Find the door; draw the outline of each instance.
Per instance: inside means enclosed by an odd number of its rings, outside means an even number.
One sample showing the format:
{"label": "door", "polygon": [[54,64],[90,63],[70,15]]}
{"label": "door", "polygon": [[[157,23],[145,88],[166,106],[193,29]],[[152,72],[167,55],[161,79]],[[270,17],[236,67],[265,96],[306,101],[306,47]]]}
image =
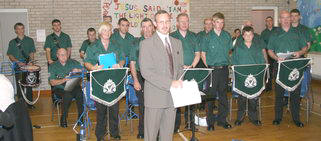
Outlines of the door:
{"label": "door", "polygon": [[253,24],[254,31],[259,34],[266,28],[265,23],[265,18],[269,16],[274,17],[274,10],[266,9],[267,10],[264,9],[260,10],[252,10],[251,15],[251,20]]}

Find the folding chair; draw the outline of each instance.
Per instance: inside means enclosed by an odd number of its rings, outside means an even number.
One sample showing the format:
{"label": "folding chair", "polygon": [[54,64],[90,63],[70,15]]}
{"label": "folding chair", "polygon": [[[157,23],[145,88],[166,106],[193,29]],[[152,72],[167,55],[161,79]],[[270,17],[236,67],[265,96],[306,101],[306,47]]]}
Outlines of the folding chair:
{"label": "folding chair", "polygon": [[57,114],[58,126],[60,126],[60,121],[59,117],[60,119],[61,109],[62,101],[62,97],[54,93],[52,93],[52,110],[51,121],[55,120],[54,119],[55,108],[57,110]]}

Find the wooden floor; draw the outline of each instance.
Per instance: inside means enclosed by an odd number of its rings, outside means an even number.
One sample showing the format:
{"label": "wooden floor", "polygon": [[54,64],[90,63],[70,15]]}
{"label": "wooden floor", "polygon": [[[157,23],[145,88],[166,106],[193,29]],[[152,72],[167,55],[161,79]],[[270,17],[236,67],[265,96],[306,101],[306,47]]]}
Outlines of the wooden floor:
{"label": "wooden floor", "polygon": [[[205,127],[196,127],[200,130],[196,134],[197,138],[202,141],[231,141],[234,139],[240,141],[240,140],[245,141],[321,141],[321,118],[320,114],[311,114],[308,125],[306,122],[306,115],[304,110],[301,110],[301,119],[305,124],[305,128],[298,128],[293,123],[289,112],[285,113],[284,114],[283,120],[280,126],[271,125],[274,118],[274,93],[262,93],[262,120],[263,126],[257,127],[249,123],[248,119],[240,126],[234,126],[234,123],[236,115],[236,105],[235,100],[233,106],[233,117],[231,123],[234,128],[227,130],[221,127],[215,126],[215,131],[207,131]],[[54,120],[51,122],[51,101],[49,95],[42,94],[36,105],[36,109],[30,110],[30,114],[33,125],[38,125],[42,127],[39,129],[33,128],[34,138],[35,141],[72,141],[76,140],[76,135],[72,129],[72,124],[74,124],[77,116],[75,102],[73,104],[70,110],[68,120],[68,128],[62,128],[58,127],[58,122],[57,113],[55,110]],[[121,134],[122,140],[136,141],[137,130],[138,120],[134,119],[133,124],[134,130],[132,134],[130,131],[130,122],[126,123],[125,119],[121,121]],[[90,136],[88,140],[92,141],[96,140],[94,128],[96,124],[95,111],[90,112],[90,117],[93,122],[93,127],[90,133]],[[183,140],[182,135],[188,139],[192,136],[190,131],[184,131],[181,135],[177,134],[174,135],[174,141],[179,141]],[[321,92],[320,81],[313,81],[312,84],[314,94]],[[124,113],[125,104],[123,99],[120,108],[120,114]],[[203,116],[205,111],[200,111]],[[184,126],[182,125],[180,129],[183,130]]]}

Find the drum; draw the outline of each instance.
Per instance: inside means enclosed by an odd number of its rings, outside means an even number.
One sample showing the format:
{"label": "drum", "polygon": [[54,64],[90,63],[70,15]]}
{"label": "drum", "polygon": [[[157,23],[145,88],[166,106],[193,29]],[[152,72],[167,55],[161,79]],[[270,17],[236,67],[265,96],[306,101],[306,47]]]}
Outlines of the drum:
{"label": "drum", "polygon": [[22,86],[29,86],[33,87],[34,86],[38,86],[40,83],[40,75],[39,73],[41,69],[40,66],[36,65],[30,65],[21,67],[20,68],[22,75],[20,82]]}

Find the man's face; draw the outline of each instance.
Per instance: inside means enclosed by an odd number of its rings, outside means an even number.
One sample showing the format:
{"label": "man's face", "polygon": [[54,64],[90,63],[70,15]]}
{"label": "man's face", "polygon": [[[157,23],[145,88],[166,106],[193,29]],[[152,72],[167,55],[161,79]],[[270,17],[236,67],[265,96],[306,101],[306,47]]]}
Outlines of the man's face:
{"label": "man's face", "polygon": [[25,31],[24,28],[24,26],[16,26],[15,33],[19,36],[23,36]]}
{"label": "man's face", "polygon": [[96,40],[96,32],[94,31],[90,31],[90,33],[89,31],[87,35],[89,40],[90,41],[92,42]]}
{"label": "man's face", "polygon": [[126,34],[128,32],[129,28],[129,22],[127,21],[121,21],[119,25],[119,29],[122,34]]}
{"label": "man's face", "polygon": [[247,31],[249,32],[244,32],[243,37],[245,42],[251,42],[254,36],[253,32],[251,31]]}
{"label": "man's face", "polygon": [[291,22],[294,23],[299,23],[301,16],[297,13],[291,13],[290,16],[291,14],[290,18],[291,16]]}
{"label": "man's face", "polygon": [[153,26],[152,22],[148,21],[144,22],[143,21],[141,29],[144,36],[145,37],[151,37],[155,29],[154,28],[154,24]]}
{"label": "man's face", "polygon": [[180,16],[178,19],[177,23],[178,27],[179,30],[183,31],[187,31],[189,27],[189,18],[186,16]]}
{"label": "man's face", "polygon": [[224,19],[218,19],[214,21],[213,19],[213,21],[214,29],[218,31],[221,31],[223,29],[224,25]]}
{"label": "man's face", "polygon": [[171,23],[170,16],[167,14],[160,14],[156,16],[156,25],[157,31],[163,34],[169,34],[170,30]]}
{"label": "man's face", "polygon": [[280,15],[280,19],[281,27],[285,27],[286,28],[290,27],[291,22],[290,18],[290,14],[287,12],[282,12]]}
{"label": "man's face", "polygon": [[204,29],[207,31],[209,31],[213,29],[213,25],[212,20],[206,20],[204,23]]}
{"label": "man's face", "polygon": [[112,32],[111,28],[107,26],[107,28],[103,29],[101,33],[100,37],[105,40],[109,40],[110,36],[111,36]]}
{"label": "man's face", "polygon": [[103,21],[110,23],[112,22],[112,18],[110,17],[103,17]]}
{"label": "man's face", "polygon": [[269,18],[268,18],[264,21],[266,22],[266,26],[269,28],[272,28],[273,26],[273,19]]}
{"label": "man's face", "polygon": [[65,64],[68,58],[67,51],[64,49],[59,49],[57,53],[57,57],[59,61],[61,64]]}
{"label": "man's face", "polygon": [[60,22],[56,22],[52,24],[52,28],[54,32],[60,32],[61,30],[61,23]]}

